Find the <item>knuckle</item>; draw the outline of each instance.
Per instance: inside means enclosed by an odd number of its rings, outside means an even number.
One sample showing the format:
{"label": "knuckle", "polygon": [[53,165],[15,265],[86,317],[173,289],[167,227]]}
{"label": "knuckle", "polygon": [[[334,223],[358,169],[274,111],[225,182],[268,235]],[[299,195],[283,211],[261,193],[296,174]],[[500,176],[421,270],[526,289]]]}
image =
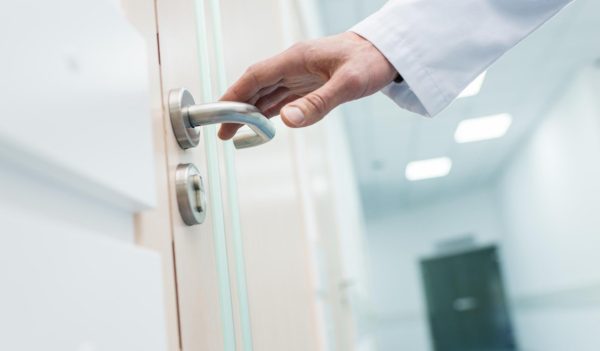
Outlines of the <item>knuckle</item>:
{"label": "knuckle", "polygon": [[310,46],[312,47],[307,47],[304,51],[304,56],[307,62],[315,63],[318,61],[319,57],[319,49],[314,46]]}
{"label": "knuckle", "polygon": [[254,64],[247,68],[247,69],[244,75],[249,79],[258,84],[259,82],[259,76],[260,68],[259,64]]}
{"label": "knuckle", "polygon": [[310,41],[302,41],[294,44],[289,50],[290,54],[297,55],[302,58],[306,61],[311,61],[309,60],[314,59],[317,53],[317,47]]}
{"label": "knuckle", "polygon": [[240,90],[240,88],[239,86],[235,86],[230,89],[229,94],[230,95],[233,97],[233,100],[240,100],[244,94],[244,92]]}
{"label": "knuckle", "polygon": [[249,66],[248,66],[245,72],[245,74],[250,74],[256,71],[256,64],[254,64]]}
{"label": "knuckle", "polygon": [[366,81],[364,77],[360,72],[354,71],[350,71],[345,75],[344,79],[346,88],[350,90],[354,91],[363,90],[365,83],[366,85]]}
{"label": "knuckle", "polygon": [[299,41],[301,42],[297,42],[292,45],[289,50],[292,51],[302,51],[306,49],[308,45],[309,44],[305,41]]}
{"label": "knuckle", "polygon": [[306,57],[312,59],[316,59],[323,56],[322,53],[323,47],[314,43],[310,42],[311,43],[306,43],[303,50],[305,54]]}
{"label": "knuckle", "polygon": [[312,109],[319,114],[323,114],[326,113],[328,104],[327,103],[326,99],[324,99],[321,95],[314,93],[306,96],[306,100]]}
{"label": "knuckle", "polygon": [[266,61],[261,61],[250,65],[246,71],[248,74],[256,76],[260,75],[268,66],[268,62]]}
{"label": "knuckle", "polygon": [[260,69],[260,68],[259,64],[255,63],[248,67],[245,73],[249,75],[256,75],[256,74]]}

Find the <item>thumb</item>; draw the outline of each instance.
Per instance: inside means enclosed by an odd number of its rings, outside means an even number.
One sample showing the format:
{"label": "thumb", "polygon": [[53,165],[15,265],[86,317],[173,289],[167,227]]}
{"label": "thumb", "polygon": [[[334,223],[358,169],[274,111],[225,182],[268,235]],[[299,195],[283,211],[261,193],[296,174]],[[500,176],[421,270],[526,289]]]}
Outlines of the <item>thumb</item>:
{"label": "thumb", "polygon": [[325,85],[309,94],[290,103],[284,106],[281,111],[281,117],[285,124],[293,128],[304,127],[309,126],[319,121],[324,117],[332,110],[339,105],[350,100],[354,93],[350,87],[346,86],[344,79],[334,75]]}

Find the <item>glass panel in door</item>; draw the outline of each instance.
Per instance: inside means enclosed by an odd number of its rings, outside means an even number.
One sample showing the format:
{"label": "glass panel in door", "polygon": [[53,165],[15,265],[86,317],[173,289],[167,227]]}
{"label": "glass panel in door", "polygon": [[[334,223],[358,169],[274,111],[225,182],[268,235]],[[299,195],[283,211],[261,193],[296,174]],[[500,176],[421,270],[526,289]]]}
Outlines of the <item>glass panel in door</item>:
{"label": "glass panel in door", "polygon": [[[225,350],[252,350],[252,340],[245,274],[245,270],[234,161],[235,149],[231,141],[221,143],[216,136],[218,126],[205,126],[203,132],[208,163],[209,191],[213,194],[210,205],[213,218],[215,245],[219,283],[222,324]],[[198,51],[202,77],[211,77],[202,81],[203,95],[206,101],[216,101],[226,88],[226,78],[222,44],[221,17],[219,0],[196,0]]]}

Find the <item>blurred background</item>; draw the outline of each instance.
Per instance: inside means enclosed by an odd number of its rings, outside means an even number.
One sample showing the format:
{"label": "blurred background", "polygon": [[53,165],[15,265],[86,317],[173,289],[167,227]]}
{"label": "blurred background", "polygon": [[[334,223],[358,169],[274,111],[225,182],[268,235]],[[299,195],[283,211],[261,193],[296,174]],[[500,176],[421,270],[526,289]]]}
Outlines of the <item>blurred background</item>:
{"label": "blurred background", "polygon": [[[311,128],[289,129],[275,117],[277,137],[262,146],[241,151],[217,139],[215,125],[203,127],[199,146],[182,150],[172,127],[184,117],[177,105],[181,87],[189,89],[197,104],[214,102],[252,64],[284,50],[296,41],[344,32],[382,6],[385,0],[25,0],[6,2],[0,14],[0,233],[0,322],[0,350],[167,351],[600,351],[600,159],[600,0],[577,0],[476,79],[446,111],[431,119],[407,113],[381,94],[342,106]],[[189,227],[181,215],[191,211],[201,224]]]}
{"label": "blurred background", "polygon": [[[359,183],[361,204],[365,214],[369,301],[358,302],[359,341],[366,350],[391,351],[536,350],[541,351],[600,350],[600,220],[597,196],[600,192],[600,2],[592,0],[579,0],[494,65],[490,70],[476,80],[449,109],[431,120],[403,111],[381,94],[340,108],[351,149],[352,159]],[[383,5],[382,0],[320,0],[321,26],[327,35],[344,31]]]}

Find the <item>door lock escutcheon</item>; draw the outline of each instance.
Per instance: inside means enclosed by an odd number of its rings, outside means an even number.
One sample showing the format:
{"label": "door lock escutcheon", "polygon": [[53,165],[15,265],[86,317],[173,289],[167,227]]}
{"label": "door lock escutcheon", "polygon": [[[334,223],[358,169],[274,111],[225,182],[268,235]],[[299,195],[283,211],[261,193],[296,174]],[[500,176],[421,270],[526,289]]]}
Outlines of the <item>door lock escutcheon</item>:
{"label": "door lock escutcheon", "polygon": [[198,145],[201,131],[197,127],[214,124],[231,123],[247,125],[252,131],[251,133],[239,132],[232,141],[237,149],[249,148],[263,144],[273,139],[276,131],[272,122],[268,119],[253,105],[236,102],[220,102],[196,105],[193,97],[187,89],[174,89],[169,94],[169,113],[174,134],[181,148],[186,149],[192,148]]}
{"label": "door lock escutcheon", "polygon": [[206,194],[203,181],[199,171],[193,164],[180,164],[176,169],[175,178],[177,203],[182,220],[189,226],[197,225],[203,223],[206,216],[207,208]]}

